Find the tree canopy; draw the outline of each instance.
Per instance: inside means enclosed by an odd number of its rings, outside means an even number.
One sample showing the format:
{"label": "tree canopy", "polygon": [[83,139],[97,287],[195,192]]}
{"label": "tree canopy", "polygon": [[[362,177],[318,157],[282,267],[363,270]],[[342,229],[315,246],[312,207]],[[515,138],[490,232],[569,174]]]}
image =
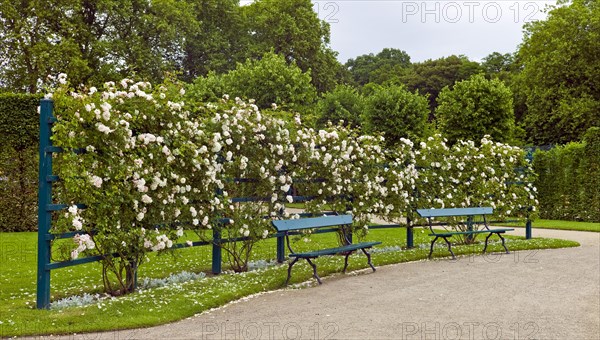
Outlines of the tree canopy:
{"label": "tree canopy", "polygon": [[466,56],[457,56],[453,55],[448,57],[431,60],[413,64],[410,70],[401,77],[400,81],[407,86],[410,91],[418,91],[423,94],[428,94],[430,108],[433,113],[437,104],[436,99],[440,91],[447,86],[453,86],[455,82],[467,79],[474,74],[481,72],[481,67],[478,62],[470,61]]}
{"label": "tree canopy", "polygon": [[523,70],[520,76],[527,107],[524,123],[530,142],[541,144],[563,143],[581,139],[586,130],[593,126],[600,126],[600,77],[598,76],[600,68],[600,4],[596,1],[574,0],[572,4],[556,7],[549,12],[547,20],[533,22],[526,25],[524,41],[518,53],[518,58]]}
{"label": "tree canopy", "polygon": [[381,84],[394,78],[403,73],[411,64],[409,55],[404,51],[392,48],[384,48],[382,51],[375,55],[372,53],[359,56],[354,59],[349,59],[345,65],[350,72],[354,81],[359,85],[364,85],[368,83],[376,83]]}

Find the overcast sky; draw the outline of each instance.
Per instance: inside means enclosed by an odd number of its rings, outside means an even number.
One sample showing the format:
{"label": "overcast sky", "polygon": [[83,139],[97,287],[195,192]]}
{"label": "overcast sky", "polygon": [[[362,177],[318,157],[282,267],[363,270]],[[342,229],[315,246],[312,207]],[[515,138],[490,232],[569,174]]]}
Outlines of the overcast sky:
{"label": "overcast sky", "polygon": [[474,60],[479,61],[492,52],[513,53],[522,39],[522,27],[528,21],[544,19],[546,15],[541,12],[546,6],[556,4],[555,0],[505,0],[483,1],[467,0],[463,1],[445,0],[338,0],[331,1],[321,0],[313,0],[314,8],[318,13],[320,18],[331,24],[331,47],[339,53],[338,59],[343,63],[359,55],[378,52],[387,47],[402,49],[410,55],[413,62],[434,59],[454,54],[458,55],[463,54]]}

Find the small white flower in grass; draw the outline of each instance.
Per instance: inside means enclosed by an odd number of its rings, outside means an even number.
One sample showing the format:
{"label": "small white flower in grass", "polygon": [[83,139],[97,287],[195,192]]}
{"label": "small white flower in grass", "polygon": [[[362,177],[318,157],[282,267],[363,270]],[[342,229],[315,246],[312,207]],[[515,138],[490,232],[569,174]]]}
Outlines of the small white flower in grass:
{"label": "small white flower in grass", "polygon": [[196,218],[192,220],[192,224],[195,226],[197,226],[199,224],[199,220]]}
{"label": "small white flower in grass", "polygon": [[288,192],[290,188],[290,185],[288,184],[286,184],[280,187],[280,189],[284,192]]}
{"label": "small white flower in grass", "polygon": [[192,247],[193,246],[193,242],[189,240],[188,240],[185,242],[187,246]]}
{"label": "small white flower in grass", "polygon": [[207,226],[209,221],[209,220],[208,216],[205,216],[202,221],[202,225]]}
{"label": "small white flower in grass", "polygon": [[144,217],[145,216],[143,212],[139,212],[136,217],[136,218],[138,221],[142,221]]}
{"label": "small white flower in grass", "polygon": [[73,215],[77,214],[78,210],[77,206],[75,205],[71,205],[68,209],[69,213],[73,214]]}
{"label": "small white flower in grass", "polygon": [[289,203],[293,203],[293,197],[291,195],[287,195],[286,198],[286,199]]}
{"label": "small white flower in grass", "polygon": [[144,243],[144,247],[147,248],[151,248],[153,245],[151,241],[147,240],[145,240]]}
{"label": "small white flower in grass", "polygon": [[148,204],[152,203],[153,202],[152,198],[145,194],[144,194],[141,199],[143,203]]}

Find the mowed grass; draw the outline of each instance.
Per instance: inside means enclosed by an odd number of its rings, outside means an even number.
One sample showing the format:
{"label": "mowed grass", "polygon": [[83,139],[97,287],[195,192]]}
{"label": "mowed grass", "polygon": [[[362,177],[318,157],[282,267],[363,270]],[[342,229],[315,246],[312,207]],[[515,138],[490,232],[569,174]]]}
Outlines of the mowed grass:
{"label": "mowed grass", "polygon": [[[0,337],[31,335],[65,334],[146,327],[176,321],[255,293],[283,288],[287,273],[287,265],[283,264],[245,273],[236,274],[229,271],[217,276],[209,275],[205,278],[158,288],[141,290],[127,296],[116,298],[105,298],[88,306],[46,310],[35,310],[36,287],[37,235],[33,233],[0,233]],[[426,259],[430,240],[425,230],[415,229],[415,248],[406,250],[406,230],[402,229],[372,230],[366,239],[384,242],[373,250],[373,261],[376,266]],[[172,254],[150,255],[150,261],[140,267],[139,278],[163,278],[182,271],[210,273],[211,264],[211,247],[205,246],[178,250]],[[93,294],[102,292],[101,266],[97,262],[83,265],[53,270],[51,283],[52,301],[71,296],[80,296],[87,292]],[[527,240],[517,237],[508,237],[508,246],[513,251],[531,249],[558,248],[579,246],[577,242],[552,239],[537,239]],[[312,235],[309,242],[301,240],[294,245],[297,251],[337,246],[336,235],[331,234]],[[321,277],[340,272],[343,267],[343,256],[317,258],[318,270]],[[276,239],[269,239],[256,244],[253,261],[262,260],[274,261],[276,254]],[[312,271],[304,260],[294,266],[292,285],[309,281],[313,286]],[[482,244],[452,247],[458,256],[482,252]],[[366,257],[362,253],[351,256],[349,270],[367,268]],[[450,255],[443,245],[434,252],[435,257],[445,257]],[[500,252],[504,249],[495,241],[488,249],[493,252]],[[295,287],[304,287],[304,283]]]}
{"label": "mowed grass", "polygon": [[[600,223],[571,221],[539,219],[532,222],[532,228],[566,230],[577,231],[600,232]],[[507,226],[516,227],[523,227],[525,226],[524,222],[517,222],[513,223],[495,223],[495,225]]]}

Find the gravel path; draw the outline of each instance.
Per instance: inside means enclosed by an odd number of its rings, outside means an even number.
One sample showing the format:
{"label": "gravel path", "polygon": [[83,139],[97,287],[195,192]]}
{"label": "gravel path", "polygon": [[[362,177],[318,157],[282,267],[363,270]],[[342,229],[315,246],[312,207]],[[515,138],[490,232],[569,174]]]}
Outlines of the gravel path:
{"label": "gravel path", "polygon": [[[324,278],[324,285],[303,289],[287,289],[254,296],[176,323],[144,329],[82,335],[87,339],[161,338],[232,339],[449,339],[600,339],[600,233],[560,231],[534,229],[534,236],[563,238],[581,242],[581,247],[564,249],[516,252],[508,255],[470,256],[453,261],[446,259],[408,263],[379,267],[377,272],[365,271]],[[524,229],[516,229],[516,234],[524,234]]]}

